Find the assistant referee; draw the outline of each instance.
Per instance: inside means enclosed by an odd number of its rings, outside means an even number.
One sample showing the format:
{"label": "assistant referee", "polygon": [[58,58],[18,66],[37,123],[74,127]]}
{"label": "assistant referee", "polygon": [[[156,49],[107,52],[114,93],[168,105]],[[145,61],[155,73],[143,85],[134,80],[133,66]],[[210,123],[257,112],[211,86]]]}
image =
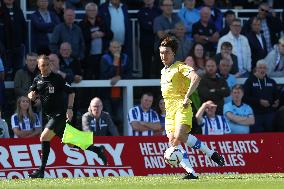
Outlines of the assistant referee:
{"label": "assistant referee", "polygon": [[[43,120],[45,124],[43,132],[41,134],[40,139],[42,146],[42,159],[41,157],[42,164],[39,169],[29,175],[30,178],[44,178],[44,172],[47,162],[50,151],[50,143],[51,139],[55,136],[62,138],[66,124],[66,119],[71,122],[73,115],[73,111],[72,111],[74,100],[75,94],[73,90],[69,84],[59,75],[52,72],[50,68],[50,64],[48,56],[42,55],[37,58],[38,63],[38,67],[40,71],[40,74],[34,78],[34,80],[30,88],[30,92],[28,93],[28,97],[34,102],[40,101],[42,105],[43,111]],[[97,153],[104,163],[106,165],[106,158],[104,154],[104,150],[103,146],[97,147],[92,145],[86,149]],[[68,105],[66,111],[66,105],[65,100],[67,96],[68,100]]]}

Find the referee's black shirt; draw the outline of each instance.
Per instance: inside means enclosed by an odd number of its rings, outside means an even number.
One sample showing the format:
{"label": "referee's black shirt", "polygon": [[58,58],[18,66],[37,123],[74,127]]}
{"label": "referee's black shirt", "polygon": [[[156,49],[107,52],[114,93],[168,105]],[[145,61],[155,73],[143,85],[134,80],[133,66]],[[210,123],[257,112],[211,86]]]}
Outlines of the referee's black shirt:
{"label": "referee's black shirt", "polygon": [[30,91],[35,91],[40,97],[43,109],[43,113],[47,115],[52,116],[57,114],[66,113],[66,98],[68,98],[67,94],[73,93],[73,90],[70,85],[66,83],[64,79],[59,75],[51,72],[47,77],[44,77],[40,74],[35,77],[33,82],[30,88]]}

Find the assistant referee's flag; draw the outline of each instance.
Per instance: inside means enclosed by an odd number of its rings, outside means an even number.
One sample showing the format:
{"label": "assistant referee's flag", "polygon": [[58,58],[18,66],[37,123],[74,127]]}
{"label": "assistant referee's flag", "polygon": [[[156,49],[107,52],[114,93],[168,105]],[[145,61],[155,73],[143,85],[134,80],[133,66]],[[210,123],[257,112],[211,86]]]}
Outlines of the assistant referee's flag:
{"label": "assistant referee's flag", "polygon": [[79,147],[84,150],[86,150],[89,146],[93,144],[93,133],[91,132],[81,131],[75,128],[68,123],[66,123],[66,125],[63,136],[62,141],[63,143],[75,145]]}

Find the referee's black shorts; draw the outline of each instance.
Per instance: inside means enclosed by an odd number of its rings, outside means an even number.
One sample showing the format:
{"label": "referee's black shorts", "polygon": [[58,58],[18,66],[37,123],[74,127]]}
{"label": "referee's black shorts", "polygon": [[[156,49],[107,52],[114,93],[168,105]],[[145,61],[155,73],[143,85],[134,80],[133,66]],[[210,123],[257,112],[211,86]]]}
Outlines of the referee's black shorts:
{"label": "referee's black shorts", "polygon": [[45,119],[43,120],[46,124],[45,123],[45,128],[47,128],[51,130],[53,130],[56,135],[57,136],[61,138],[63,137],[63,135],[66,125],[66,115],[64,113],[58,114],[50,116],[51,115],[45,116]]}

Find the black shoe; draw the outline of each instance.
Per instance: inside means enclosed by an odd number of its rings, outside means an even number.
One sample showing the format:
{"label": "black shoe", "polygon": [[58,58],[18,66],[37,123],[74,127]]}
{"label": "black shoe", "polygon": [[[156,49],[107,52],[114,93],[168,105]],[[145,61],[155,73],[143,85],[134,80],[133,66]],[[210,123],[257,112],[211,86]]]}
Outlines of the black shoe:
{"label": "black shoe", "polygon": [[216,152],[214,152],[211,157],[212,160],[220,166],[224,166],[225,165],[224,158]]}
{"label": "black shoe", "polygon": [[198,176],[196,176],[191,173],[186,173],[184,177],[181,179],[198,179]]}
{"label": "black shoe", "polygon": [[27,176],[29,176],[29,178],[44,178],[44,171],[43,171],[39,169],[37,170]]}
{"label": "black shoe", "polygon": [[97,154],[99,158],[103,161],[104,165],[107,165],[107,159],[104,153],[105,151],[105,147],[102,145],[98,147],[98,149]]}

